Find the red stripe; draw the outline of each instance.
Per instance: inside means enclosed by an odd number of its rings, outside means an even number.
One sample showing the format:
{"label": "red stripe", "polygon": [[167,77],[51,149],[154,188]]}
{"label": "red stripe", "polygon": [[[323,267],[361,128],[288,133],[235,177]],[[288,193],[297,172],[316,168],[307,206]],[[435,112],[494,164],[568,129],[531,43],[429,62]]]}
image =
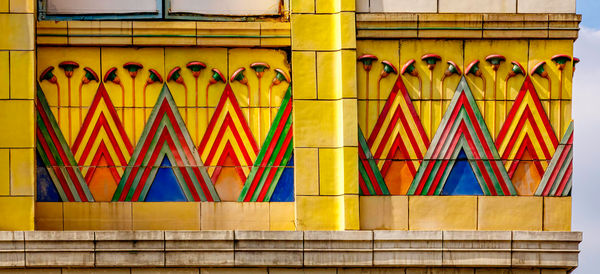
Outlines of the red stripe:
{"label": "red stripe", "polygon": [[[101,113],[88,141],[81,157],[79,161],[79,165],[84,165],[85,162],[98,136],[100,129],[104,129],[104,131],[109,139],[110,143],[118,158],[118,162],[123,166],[127,166],[127,162],[124,156],[110,127],[109,126],[107,121],[103,113]],[[106,156],[111,157],[110,154]]]}
{"label": "red stripe", "polygon": [[545,187],[544,191],[542,195],[544,196],[548,196],[550,190],[552,185],[554,184],[557,176],[567,156],[569,151],[565,148],[562,152],[560,156],[559,160],[555,166],[554,165],[554,170],[552,171],[551,176],[548,181]]}
{"label": "red stripe", "polygon": [[[361,163],[366,171],[369,178],[377,195],[379,195],[383,194],[381,189],[378,184],[375,176],[372,169],[371,168],[362,147],[358,149],[359,153],[359,157],[361,157]],[[362,178],[362,176],[359,176],[361,180],[364,185],[364,187],[366,187],[366,183]],[[363,193],[367,193],[370,195],[370,193],[367,188],[366,188],[366,192],[364,190]]]}
{"label": "red stripe", "polygon": [[[398,79],[400,78],[399,76],[391,92],[390,93],[382,111],[378,118],[373,130],[370,136],[366,136],[368,137],[368,143],[371,148],[376,138],[377,137],[385,120],[389,112],[397,94],[399,88],[398,83]],[[390,124],[392,124],[391,121]]]}
{"label": "red stripe", "polygon": [[255,190],[264,170],[265,169],[261,167],[267,166],[270,157],[276,146],[281,134],[290,115],[292,107],[292,103],[288,103],[288,104],[279,123],[274,135],[271,139],[271,141],[263,158],[261,163],[258,163],[260,167],[254,177],[249,190],[246,194],[245,200],[253,196]]}
{"label": "red stripe", "polygon": [[[222,138],[228,128],[233,135],[236,142],[236,146],[239,148],[246,163],[251,164],[252,160],[249,155],[245,147],[237,130],[235,130],[233,121],[228,113],[225,119],[217,136],[216,137],[212,147],[206,160],[206,164],[211,165],[212,167],[213,158],[217,152],[220,143],[223,142]],[[227,144],[229,144],[232,142],[228,139]],[[239,156],[234,155],[236,159]]]}
{"label": "red stripe", "polygon": [[62,173],[59,166],[58,166],[56,161],[53,157],[46,141],[42,134],[39,130],[36,130],[37,139],[40,143],[42,146],[44,151],[48,157],[49,160],[52,168],[57,176],[60,184],[67,197],[68,201],[75,201],[75,200],[72,193],[69,188],[65,178]]}
{"label": "red stripe", "polygon": [[270,186],[273,182],[273,178],[277,172],[278,168],[275,166],[281,166],[281,163],[282,159],[285,155],[286,149],[282,149],[288,147],[292,139],[293,134],[291,130],[290,130],[287,135],[284,141],[282,148],[277,156],[275,160],[274,166],[271,168],[268,176],[261,190],[257,201],[264,201],[264,198]]}
{"label": "red stripe", "polygon": [[[55,146],[55,147],[59,154],[62,161],[65,165],[67,172],[73,183],[82,201],[86,202],[87,198],[83,191],[82,187],[79,182],[79,180],[71,167],[67,157],[64,152],[60,142],[54,130],[48,130],[48,132]],[[44,123],[48,129],[53,128],[49,120],[41,106],[41,104],[37,104],[38,112]]]}
{"label": "red stripe", "polygon": [[553,196],[562,196],[562,192],[563,192],[566,185],[572,174],[572,162],[571,160],[568,164],[568,168],[567,169],[563,175],[563,177],[556,192],[555,192]]}

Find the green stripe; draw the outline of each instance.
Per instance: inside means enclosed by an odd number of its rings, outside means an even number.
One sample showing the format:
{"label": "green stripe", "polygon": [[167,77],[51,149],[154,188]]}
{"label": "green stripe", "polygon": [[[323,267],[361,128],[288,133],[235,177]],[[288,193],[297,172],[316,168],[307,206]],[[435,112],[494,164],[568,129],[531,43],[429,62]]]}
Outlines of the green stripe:
{"label": "green stripe", "polygon": [[[268,148],[273,140],[272,140],[275,133],[285,110],[290,102],[291,94],[291,84],[287,90],[283,99],[282,98],[282,103],[271,126],[267,136],[260,150],[256,160],[254,162],[253,167],[245,183],[238,199],[239,202],[243,202],[247,195],[253,181],[259,169]],[[255,191],[259,190],[257,186]],[[291,121],[293,119],[287,118]]]}
{"label": "green stripe", "polygon": [[361,175],[361,176],[365,182],[366,185],[369,191],[370,195],[376,195],[374,188],[371,181],[369,179],[363,164],[359,162],[359,172]]}
{"label": "green stripe", "polygon": [[263,201],[268,202],[269,202],[276,187],[279,182],[279,180],[287,165],[287,163],[291,157],[291,156],[293,152],[293,145],[292,141],[288,146],[288,147],[283,158],[282,163],[286,163],[286,166],[279,167],[277,172],[274,178],[273,179],[271,184]]}
{"label": "green stripe", "polygon": [[36,142],[37,146],[36,146],[40,156],[45,165],[45,167],[49,174],[52,180],[52,182],[55,186],[61,198],[61,201],[65,202],[69,200],[68,199],[65,192],[60,183],[58,178],[55,173],[54,169],[52,168],[48,158],[41,145],[38,140],[38,142]]}
{"label": "green stripe", "polygon": [[[358,136],[359,144],[361,149],[365,155],[368,164],[368,168],[372,171],[379,186],[382,191],[382,195],[390,195],[389,191],[382,175],[370,151],[367,143],[361,130],[359,128]],[[363,165],[363,168],[366,168],[360,159],[359,160],[359,164]],[[373,183],[369,178],[368,182],[372,184]],[[367,181],[365,179],[365,184]],[[368,178],[368,172],[367,175]]]}

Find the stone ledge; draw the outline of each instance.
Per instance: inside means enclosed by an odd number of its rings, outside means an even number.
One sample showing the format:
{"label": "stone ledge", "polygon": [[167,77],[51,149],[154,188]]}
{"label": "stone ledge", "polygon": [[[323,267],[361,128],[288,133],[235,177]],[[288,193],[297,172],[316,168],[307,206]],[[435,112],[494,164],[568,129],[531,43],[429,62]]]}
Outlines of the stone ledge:
{"label": "stone ledge", "polygon": [[582,232],[469,231],[266,231],[48,231],[0,232],[0,268],[31,267],[169,267],[386,267],[423,267],[427,266],[452,267],[524,268],[550,268],[571,270],[578,266],[578,246],[582,239]]}
{"label": "stone ledge", "polygon": [[432,38],[511,39],[577,39],[581,15],[575,14],[416,14],[394,13],[356,13],[356,20],[357,39],[398,38]]}

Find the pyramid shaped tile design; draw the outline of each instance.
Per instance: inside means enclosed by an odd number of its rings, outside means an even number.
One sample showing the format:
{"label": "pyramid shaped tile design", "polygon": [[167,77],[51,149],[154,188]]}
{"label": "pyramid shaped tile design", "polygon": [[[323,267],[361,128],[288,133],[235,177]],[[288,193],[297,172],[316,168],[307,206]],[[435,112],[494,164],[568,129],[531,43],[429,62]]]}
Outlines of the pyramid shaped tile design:
{"label": "pyramid shaped tile design", "polygon": [[409,195],[440,195],[456,160],[461,152],[464,151],[474,172],[484,195],[516,195],[516,192],[500,159],[484,120],[475,102],[474,98],[466,80],[463,76],[447,109],[422,163],[408,192]]}
{"label": "pyramid shaped tile design", "polygon": [[159,96],[132,156],[113,197],[113,201],[144,201],[151,186],[157,178],[157,173],[164,159],[168,158],[169,163],[173,165],[173,170],[178,182],[186,197],[187,201],[218,201],[219,197],[194,146],[189,133],[167,86],[163,84],[163,88]]}
{"label": "pyramid shaped tile design", "polygon": [[[119,182],[130,159],[133,152],[133,147],[118,116],[117,112],[102,82],[98,88],[91,105],[73,145],[72,149],[79,166],[81,167],[82,173],[88,184],[96,186],[114,183],[115,186]],[[113,179],[104,176],[98,176],[96,172],[100,169],[108,169]],[[95,192],[96,187],[90,187],[95,198],[100,194]],[[97,168],[97,166],[108,166],[105,168]],[[114,194],[110,192],[109,199]]]}
{"label": "pyramid shaped tile design", "polygon": [[268,134],[242,190],[238,201],[257,201],[266,202],[270,201],[273,193],[285,168],[286,164],[289,160],[293,151],[292,112],[291,85],[285,94],[280,107],[268,133]]}
{"label": "pyramid shaped tile design", "polygon": [[534,177],[541,177],[548,165],[547,160],[551,159],[558,145],[558,141],[547,116],[543,108],[533,84],[529,76],[527,76],[518,95],[517,96],[505,122],[500,131],[496,141],[496,146],[508,172],[515,186],[523,185],[522,188],[517,187],[518,194],[534,194],[527,189],[527,184],[515,181],[524,176],[514,176],[520,165],[526,164],[530,162],[533,163],[534,170],[529,172],[535,172]]}
{"label": "pyramid shaped tile design", "polygon": [[539,185],[535,193],[538,196],[570,196],[572,187],[573,163],[573,138],[574,124],[572,120],[568,128],[559,145],[548,167],[545,172]]}
{"label": "pyramid shaped tile design", "polygon": [[372,155],[361,129],[359,126],[358,132],[359,150],[358,148],[359,156],[359,187],[360,195],[368,196],[373,195],[389,195],[390,193],[378,168]]}
{"label": "pyramid shaped tile design", "polygon": [[198,149],[201,159],[208,168],[208,173],[214,182],[217,182],[218,176],[226,161],[232,161],[236,164],[236,169],[240,182],[245,182],[249,174],[254,161],[258,153],[258,146],[252,134],[235,96],[229,84],[227,84],[200,144]]}
{"label": "pyramid shaped tile design", "polygon": [[[429,146],[429,140],[419,118],[400,75],[399,75],[370,136],[368,142],[370,149],[391,194],[401,195],[405,195],[419,167],[420,162]],[[409,172],[406,176],[394,177],[401,172],[402,166],[406,166]],[[396,159],[401,161],[391,161]]]}
{"label": "pyramid shaped tile design", "polygon": [[37,151],[62,201],[66,202],[83,201],[83,202],[94,201],[93,197],[78,167],[74,157],[64,137],[50,108],[43,92],[38,84],[37,90],[36,111],[37,116],[36,139],[36,145]]}

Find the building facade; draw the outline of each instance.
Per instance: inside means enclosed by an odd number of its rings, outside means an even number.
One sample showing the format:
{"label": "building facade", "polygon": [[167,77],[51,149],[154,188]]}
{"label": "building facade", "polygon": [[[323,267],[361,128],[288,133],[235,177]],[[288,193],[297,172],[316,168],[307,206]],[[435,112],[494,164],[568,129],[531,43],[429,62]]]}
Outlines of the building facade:
{"label": "building facade", "polygon": [[576,268],[582,233],[571,231],[571,198],[573,162],[572,81],[578,59],[572,55],[581,17],[575,13],[575,0],[396,0],[223,0],[218,2],[181,0],[94,1],[90,0],[0,0],[0,28],[6,36],[0,42],[0,161],[0,244],[0,273],[277,273],[281,272],[356,273],[567,273]]}

